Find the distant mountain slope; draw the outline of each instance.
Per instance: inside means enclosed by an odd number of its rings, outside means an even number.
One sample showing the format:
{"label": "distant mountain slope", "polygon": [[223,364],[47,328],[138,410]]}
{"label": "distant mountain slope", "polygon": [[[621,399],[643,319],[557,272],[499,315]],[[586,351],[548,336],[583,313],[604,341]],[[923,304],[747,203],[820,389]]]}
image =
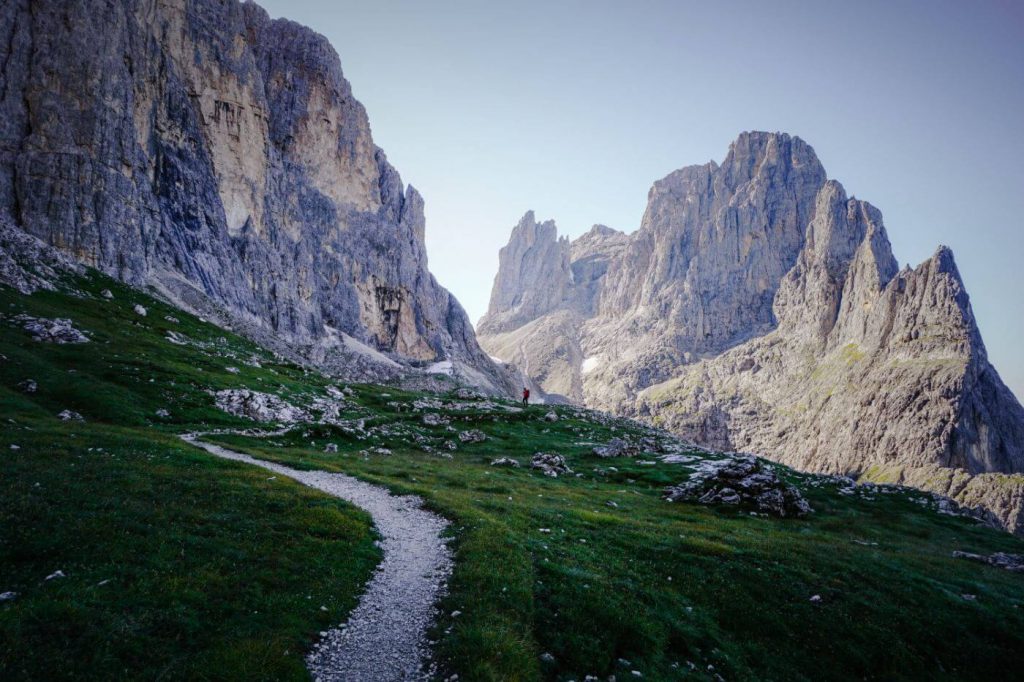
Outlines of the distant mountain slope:
{"label": "distant mountain slope", "polygon": [[[840,183],[828,179],[810,146],[786,134],[744,133],[733,143],[724,163],[684,168],[655,183],[640,230],[630,235],[594,230],[575,242],[559,239],[553,221],[536,231],[532,212],[523,219],[502,253],[491,308],[478,326],[481,342],[491,353],[529,370],[545,388],[591,406],[646,418],[698,442],[721,448],[754,451],[805,470],[845,473],[913,484],[991,509],[1013,530],[1024,531],[1024,476],[1024,462],[1024,410],[990,364],[951,252],[943,246],[919,268],[898,270],[878,209],[846,195]],[[596,259],[603,265],[588,277],[577,277],[583,262]],[[547,298],[538,302],[531,289],[545,292]]]}
{"label": "distant mountain slope", "polygon": [[287,20],[271,20],[257,4],[209,0],[62,2],[54,0],[13,0],[0,6],[0,213],[8,213],[18,227],[90,265],[131,283],[157,286],[167,297],[195,308],[208,301],[226,308],[239,319],[292,344],[305,344],[317,359],[362,343],[413,364],[453,360],[456,369],[495,390],[511,391],[508,378],[480,350],[464,310],[427,270],[422,197],[408,186],[373,142],[365,110],[354,98],[334,50],[323,36]]}

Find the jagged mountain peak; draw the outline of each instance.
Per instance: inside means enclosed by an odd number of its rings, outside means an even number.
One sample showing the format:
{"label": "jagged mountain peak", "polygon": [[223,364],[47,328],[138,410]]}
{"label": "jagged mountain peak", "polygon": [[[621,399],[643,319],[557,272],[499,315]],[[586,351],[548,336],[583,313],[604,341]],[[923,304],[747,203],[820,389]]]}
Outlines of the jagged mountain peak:
{"label": "jagged mountain peak", "polygon": [[[509,287],[493,302],[487,319],[505,321],[499,332],[481,324],[481,344],[531,371],[544,389],[599,408],[650,419],[697,441],[717,447],[752,451],[806,469],[913,482],[945,494],[964,496],[995,511],[1009,528],[1024,531],[1024,479],[983,478],[1024,471],[1024,409],[1002,383],[988,359],[952,251],[943,246],[917,268],[898,269],[880,209],[847,193],[840,182],[828,178],[812,147],[795,135],[753,131],[738,135],[722,162],[680,168],[652,184],[640,229],[630,234],[590,233],[572,243],[567,267],[561,259],[552,279],[529,278],[511,282],[500,269],[498,279]],[[499,300],[526,300],[537,291],[560,292],[530,314],[510,318]],[[514,272],[521,266],[508,252],[500,267]],[[961,473],[941,474],[948,466]]]}

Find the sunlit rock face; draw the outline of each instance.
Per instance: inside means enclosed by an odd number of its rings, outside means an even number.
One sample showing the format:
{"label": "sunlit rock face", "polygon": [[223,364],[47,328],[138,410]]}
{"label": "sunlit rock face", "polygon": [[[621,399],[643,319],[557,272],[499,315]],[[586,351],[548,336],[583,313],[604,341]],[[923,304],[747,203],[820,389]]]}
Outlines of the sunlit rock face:
{"label": "sunlit rock face", "polygon": [[423,201],[401,178],[372,139],[366,113],[343,76],[339,58],[325,38],[288,20],[271,20],[257,4],[208,0],[124,0],[69,3],[56,0],[12,0],[0,6],[0,205],[20,228],[74,256],[79,261],[135,284],[150,284],[183,302],[202,296],[283,339],[313,344],[334,329],[378,350],[413,361],[455,360],[498,386],[506,380],[479,348],[461,306],[429,273],[425,256]]}
{"label": "sunlit rock face", "polygon": [[[839,182],[829,180],[809,145],[785,134],[745,133],[734,142],[724,162],[680,169],[654,184],[641,228],[632,234],[593,231],[573,242],[559,241],[553,223],[543,236],[549,246],[524,248],[519,228],[502,254],[568,252],[568,265],[533,269],[556,274],[549,282],[539,276],[520,283],[506,273],[521,266],[515,258],[503,257],[490,310],[479,326],[482,346],[530,371],[543,387],[589,405],[643,418],[709,446],[755,452],[806,470],[848,474],[924,487],[994,511],[1011,530],[1024,531],[1024,410],[990,365],[953,254],[944,246],[916,269],[898,269],[879,211],[868,203],[848,197]],[[501,303],[530,300],[529,288],[561,292],[533,310]],[[583,267],[596,259],[600,268]]]}

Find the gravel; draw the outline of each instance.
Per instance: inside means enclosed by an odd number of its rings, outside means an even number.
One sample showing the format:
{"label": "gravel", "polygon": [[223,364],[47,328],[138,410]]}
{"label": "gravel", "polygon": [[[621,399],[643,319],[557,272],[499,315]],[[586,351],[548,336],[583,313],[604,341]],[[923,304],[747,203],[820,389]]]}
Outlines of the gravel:
{"label": "gravel", "polygon": [[347,475],[317,471],[299,471],[198,440],[199,434],[185,434],[182,438],[214,455],[259,466],[352,503],[370,514],[380,536],[383,558],[360,600],[344,625],[326,632],[307,657],[307,665],[314,679],[320,681],[355,681],[430,680],[436,672],[430,658],[427,634],[437,615],[437,605],[445,590],[453,566],[452,553],[442,535],[449,521],[422,508],[422,500],[414,496],[395,496],[384,488],[366,483]]}

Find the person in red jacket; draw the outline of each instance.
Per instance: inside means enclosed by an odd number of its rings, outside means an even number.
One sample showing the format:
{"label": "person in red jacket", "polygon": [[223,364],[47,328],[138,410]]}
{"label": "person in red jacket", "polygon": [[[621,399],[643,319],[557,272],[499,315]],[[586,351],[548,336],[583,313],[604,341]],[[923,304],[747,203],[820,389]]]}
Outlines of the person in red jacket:
{"label": "person in red jacket", "polygon": [[523,387],[522,397],[523,405],[526,406],[528,405],[530,394],[529,388]]}

